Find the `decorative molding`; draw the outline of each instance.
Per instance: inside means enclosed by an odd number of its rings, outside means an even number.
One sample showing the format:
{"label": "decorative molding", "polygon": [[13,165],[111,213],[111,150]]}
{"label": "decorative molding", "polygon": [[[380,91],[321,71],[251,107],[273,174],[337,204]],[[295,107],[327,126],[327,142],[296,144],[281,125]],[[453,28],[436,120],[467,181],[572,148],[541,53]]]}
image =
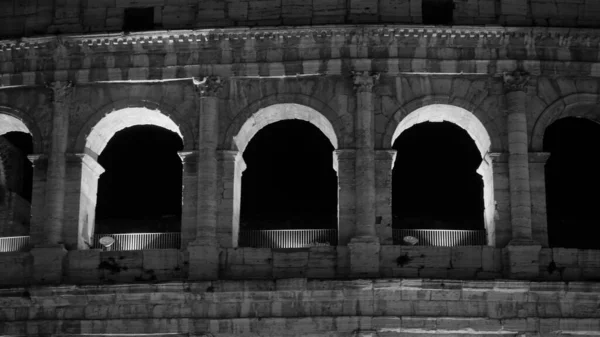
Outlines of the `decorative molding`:
{"label": "decorative molding", "polygon": [[72,82],[68,81],[56,81],[52,82],[46,83],[46,88],[48,88],[50,93],[50,101],[53,103],[59,103],[59,104],[63,103],[68,102],[72,95],[74,90],[74,86]]}
{"label": "decorative molding", "polygon": [[551,28],[547,27],[492,27],[488,26],[474,27],[438,27],[411,25],[365,25],[360,27],[353,25],[340,25],[335,27],[327,26],[312,26],[288,28],[274,27],[248,28],[231,27],[227,28],[134,32],[127,34],[120,32],[111,33],[75,34],[53,35],[0,40],[0,51],[15,50],[25,50],[33,48],[53,49],[59,45],[69,48],[85,46],[92,48],[107,46],[127,46],[131,48],[138,44],[145,45],[196,45],[216,41],[239,40],[280,40],[315,37],[320,39],[341,36],[349,37],[359,35],[399,40],[410,38],[429,38],[444,39],[452,41],[456,38],[465,39],[495,39],[498,44],[510,43],[510,38],[518,38],[527,37],[531,40],[546,40],[551,37],[561,43],[584,42],[591,44],[600,42],[600,29]]}
{"label": "decorative molding", "polygon": [[352,74],[353,78],[354,90],[357,92],[372,92],[373,88],[378,82],[380,77],[380,73],[372,73],[368,71],[353,71]]}
{"label": "decorative molding", "polygon": [[527,91],[526,87],[530,78],[529,73],[521,70],[516,70],[511,73],[504,72],[503,75],[504,88],[506,92],[519,91]]}
{"label": "decorative molding", "polygon": [[220,76],[216,76],[210,75],[211,76],[206,76],[202,78],[198,78],[196,77],[192,78],[195,89],[197,94],[201,97],[217,97],[223,88],[224,80],[222,80]]}

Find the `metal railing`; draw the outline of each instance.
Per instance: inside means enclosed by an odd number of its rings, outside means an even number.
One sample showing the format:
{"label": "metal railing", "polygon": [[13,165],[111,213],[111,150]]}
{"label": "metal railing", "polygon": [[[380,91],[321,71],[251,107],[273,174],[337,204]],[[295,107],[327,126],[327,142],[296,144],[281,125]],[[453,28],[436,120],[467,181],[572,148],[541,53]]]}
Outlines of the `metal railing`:
{"label": "metal railing", "polygon": [[106,236],[112,237],[116,241],[106,250],[116,251],[135,250],[158,249],[179,249],[181,244],[181,237],[180,233],[133,233],[129,234],[95,234],[93,241],[93,248],[104,248],[99,242],[99,239]]}
{"label": "metal railing", "polygon": [[393,236],[394,244],[407,244],[404,239],[406,237],[413,237],[418,239],[417,246],[438,246],[447,247],[460,246],[483,245],[487,244],[486,230],[446,230],[424,229],[393,229]]}
{"label": "metal railing", "polygon": [[304,248],[321,245],[329,245],[333,246],[337,245],[337,229],[300,229],[298,230],[244,230],[239,232],[238,246],[243,247],[268,248]]}
{"label": "metal railing", "polygon": [[0,252],[25,252],[30,250],[30,236],[18,236],[14,237],[0,237]]}

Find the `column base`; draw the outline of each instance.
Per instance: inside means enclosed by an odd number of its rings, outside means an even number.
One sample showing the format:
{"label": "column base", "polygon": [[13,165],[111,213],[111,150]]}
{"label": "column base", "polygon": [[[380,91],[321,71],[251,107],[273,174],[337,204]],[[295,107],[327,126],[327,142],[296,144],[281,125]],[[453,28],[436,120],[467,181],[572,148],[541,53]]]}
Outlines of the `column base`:
{"label": "column base", "polygon": [[58,244],[56,245],[45,245],[35,246],[30,252],[33,257],[33,280],[35,284],[59,284],[62,282],[64,271],[64,264],[67,252],[63,244]]}
{"label": "column base", "polygon": [[189,244],[187,248],[189,255],[189,267],[188,280],[199,281],[218,280],[219,274],[219,248],[215,245],[207,245],[203,243],[195,241]]}
{"label": "column base", "polygon": [[508,265],[507,276],[512,279],[534,279],[539,277],[539,254],[541,250],[541,245],[533,240],[523,239],[512,239],[505,249],[508,255]]}
{"label": "column base", "polygon": [[350,273],[352,277],[379,277],[380,253],[380,245],[379,238],[375,236],[363,236],[361,237],[353,237],[348,245],[350,256]]}

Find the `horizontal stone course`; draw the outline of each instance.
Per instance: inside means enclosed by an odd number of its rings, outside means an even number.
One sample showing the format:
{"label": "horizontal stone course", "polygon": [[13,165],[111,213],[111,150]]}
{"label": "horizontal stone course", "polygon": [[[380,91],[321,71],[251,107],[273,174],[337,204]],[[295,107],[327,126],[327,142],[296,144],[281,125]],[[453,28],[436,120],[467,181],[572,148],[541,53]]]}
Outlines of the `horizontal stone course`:
{"label": "horizontal stone course", "polygon": [[[257,289],[258,283],[254,281],[218,281],[210,282],[64,287],[45,287],[30,291],[29,298],[23,299],[24,288],[13,288],[0,291],[2,306],[0,310],[0,334],[68,333],[88,334],[125,333],[194,333],[199,329],[213,333],[241,333],[239,323],[257,333],[265,333],[258,326],[268,323],[271,328],[296,326],[304,332],[354,331],[358,325],[384,332],[393,327],[398,332],[418,329],[425,331],[521,332],[586,331],[600,332],[600,314],[592,307],[598,303],[599,285],[586,283],[545,283],[510,281],[496,281],[404,280],[400,279],[337,281],[314,281],[303,279],[263,281],[258,291],[244,289]],[[559,310],[552,312],[535,309],[545,307],[550,303],[539,300],[542,293],[554,293],[560,304]],[[478,298],[466,297],[476,289],[481,294]],[[72,298],[67,306],[64,297]],[[113,299],[107,303],[107,295]]]}

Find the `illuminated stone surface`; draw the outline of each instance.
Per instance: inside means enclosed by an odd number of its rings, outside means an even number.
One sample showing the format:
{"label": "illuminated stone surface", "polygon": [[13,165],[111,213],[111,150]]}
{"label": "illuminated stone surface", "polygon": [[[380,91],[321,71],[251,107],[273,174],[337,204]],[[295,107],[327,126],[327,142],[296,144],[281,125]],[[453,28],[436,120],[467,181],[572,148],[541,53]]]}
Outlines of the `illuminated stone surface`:
{"label": "illuminated stone surface", "polygon": [[[1,236],[30,234],[33,250],[0,254],[0,335],[85,335],[96,334],[232,336],[394,336],[419,335],[598,335],[600,331],[600,250],[549,247],[546,208],[544,133],[553,122],[564,117],[584,117],[599,123],[600,32],[586,28],[599,28],[600,3],[595,0],[455,0],[452,25],[423,26],[422,0],[318,0],[182,1],[154,0],[40,1],[0,0],[0,135],[17,130],[33,136],[33,183],[30,229],[13,227],[16,201],[2,209]],[[254,135],[266,126],[281,120],[303,120],[317,127],[331,143],[338,180],[338,245],[291,250],[239,247],[241,180],[246,164],[241,156]],[[395,157],[394,142],[404,130],[421,123],[445,121],[458,125],[471,136],[483,160],[477,170],[483,180],[483,204],[488,246],[432,247],[392,245],[391,172]],[[175,132],[184,142],[179,154],[183,164],[181,249],[106,252],[89,249],[94,231],[98,179],[104,170],[96,160],[116,132],[137,125],[153,125]],[[122,33],[126,9],[150,7],[156,31]],[[9,149],[0,147],[4,168]]]}

